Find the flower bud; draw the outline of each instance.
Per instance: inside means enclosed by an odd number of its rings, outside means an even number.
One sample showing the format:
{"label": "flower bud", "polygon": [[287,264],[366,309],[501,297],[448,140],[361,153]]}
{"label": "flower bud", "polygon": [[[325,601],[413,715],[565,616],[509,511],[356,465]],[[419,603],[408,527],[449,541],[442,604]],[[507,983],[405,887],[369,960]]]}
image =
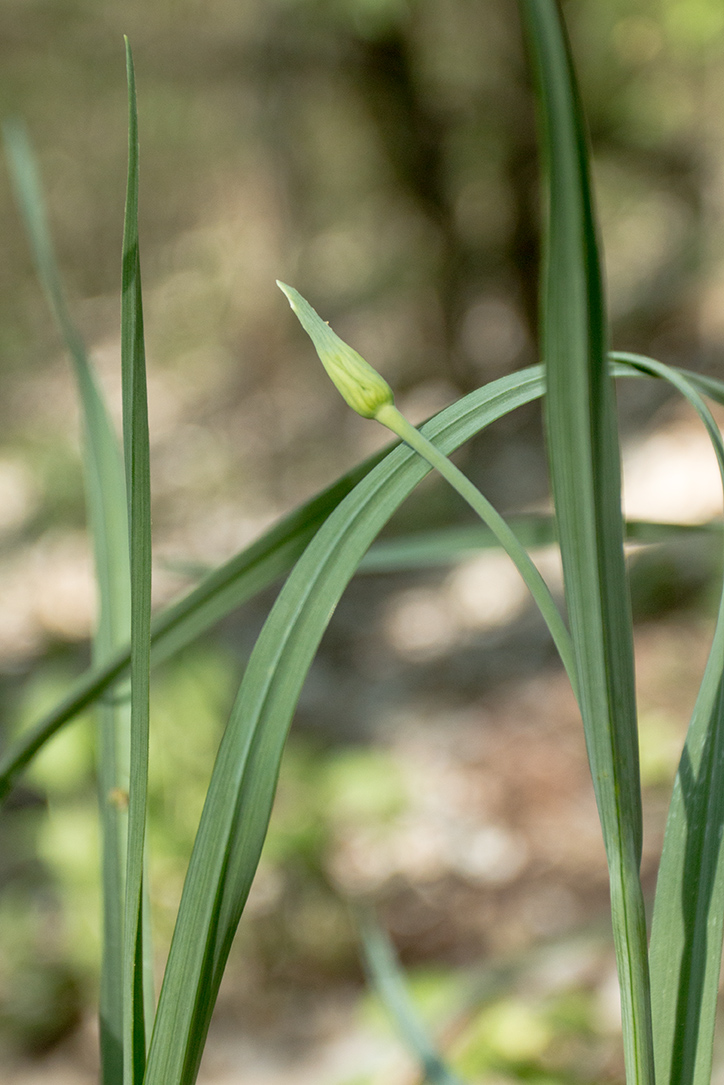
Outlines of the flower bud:
{"label": "flower bud", "polygon": [[277,280],[277,284],[288,299],[291,307],[311,339],[329,376],[349,406],[363,417],[375,418],[380,408],[393,403],[393,392],[385,380],[352,348],[344,343],[297,291]]}

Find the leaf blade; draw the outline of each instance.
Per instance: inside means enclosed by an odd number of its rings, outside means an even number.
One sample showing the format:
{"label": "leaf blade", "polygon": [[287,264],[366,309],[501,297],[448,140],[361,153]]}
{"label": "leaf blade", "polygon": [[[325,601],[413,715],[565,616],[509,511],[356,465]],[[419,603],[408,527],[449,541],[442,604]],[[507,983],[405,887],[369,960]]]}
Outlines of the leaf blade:
{"label": "leaf blade", "polygon": [[124,938],[123,943],[124,1085],[140,1085],[144,1075],[146,1051],[146,994],[149,951],[143,921],[145,837],[148,774],[151,590],[150,458],[138,227],[138,124],[133,61],[130,46],[126,38],[126,65],[128,85],[128,174],[123,242],[121,332],[123,427],[130,547],[131,631],[131,730]]}
{"label": "leaf blade", "polygon": [[[128,529],[124,472],[116,435],[81,336],[68,310],[51,238],[39,174],[25,128],[18,122],[3,125],[5,148],[15,195],[28,237],[40,283],[71,358],[83,416],[82,450],[87,504],[99,598],[98,624],[93,639],[93,662],[101,666],[129,640],[130,616]],[[121,970],[123,913],[122,837],[124,816],[110,796],[127,788],[128,709],[124,704],[98,704],[98,795],[102,843],[103,925],[99,1008],[101,1075],[104,1085],[118,1085],[122,1078],[122,1001],[118,978]]]}
{"label": "leaf blade", "polygon": [[569,46],[558,5],[552,0],[520,0],[534,66],[548,189],[542,310],[542,342],[547,385],[545,418],[550,474],[563,563],[565,595],[578,664],[579,700],[609,868],[614,936],[622,1000],[625,1060],[628,1081],[653,1084],[653,1050],[645,918],[639,873],[642,831],[631,617],[623,550],[619,452],[613,386],[608,366],[606,318],[584,123]]}
{"label": "leaf blade", "polygon": [[[279,765],[293,709],[311,660],[336,603],[367,548],[393,511],[430,468],[409,449],[400,445],[369,473],[327,519],[294,568],[271,611],[252,654],[219,751],[187,875],[161,993],[150,1051],[145,1085],[189,1085],[195,1078],[225,962],[254,874],[268,824]],[[423,429],[447,453],[501,412],[541,394],[540,376],[531,372],[498,381],[437,416]]]}
{"label": "leaf blade", "polygon": [[[656,889],[649,956],[651,965],[654,1036],[657,1079],[670,1085],[708,1085],[711,1075],[724,923],[724,592],[723,588],[712,644],[688,729],[670,805]],[[716,391],[712,385],[640,355],[618,353],[616,357],[669,381],[690,403],[703,423],[713,446],[724,490],[724,445],[719,428],[697,390]]]}

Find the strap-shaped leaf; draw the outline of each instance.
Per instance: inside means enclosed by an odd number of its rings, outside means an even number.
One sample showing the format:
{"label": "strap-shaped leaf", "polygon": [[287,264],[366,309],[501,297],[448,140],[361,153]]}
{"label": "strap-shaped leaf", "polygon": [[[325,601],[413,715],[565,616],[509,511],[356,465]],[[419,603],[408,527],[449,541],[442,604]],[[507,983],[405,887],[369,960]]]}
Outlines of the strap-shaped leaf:
{"label": "strap-shaped leaf", "polygon": [[[284,743],[300,689],[323,632],[344,589],[370,544],[393,512],[429,470],[429,466],[404,445],[392,451],[331,514],[299,560],[276,601],[254,648],[218,754],[186,879],[158,1007],[147,1070],[146,1085],[188,1085],[195,1080],[205,1038],[230,946],[256,869],[268,823]],[[542,393],[539,371],[529,371],[496,381],[446,410],[424,427],[425,434],[447,453],[500,415]]]}
{"label": "strap-shaped leaf", "polygon": [[[473,556],[483,550],[501,547],[500,543],[490,529],[476,525],[465,525],[418,532],[379,541],[372,546],[360,564],[358,573],[380,573],[448,565],[463,558]],[[654,544],[681,537],[696,535],[722,535],[722,523],[689,524],[631,520],[625,523],[626,538],[628,542],[636,541]],[[508,523],[522,544],[527,548],[544,547],[558,542],[553,518],[546,516],[522,516],[509,518]]]}
{"label": "strap-shaped leaf", "polygon": [[[93,544],[99,600],[98,626],[93,641],[93,663],[102,665],[127,644],[130,633],[130,580],[125,479],[119,445],[81,336],[69,313],[51,240],[38,171],[24,127],[15,122],[4,126],[5,146],[15,193],[31,246],[37,274],[72,361],[83,417],[83,457],[87,507]],[[101,1074],[103,1085],[117,1085],[122,1079],[122,1008],[120,984],[123,918],[123,833],[126,819],[120,804],[111,800],[128,786],[128,705],[101,703],[98,707],[98,790],[102,840],[103,938],[99,1009],[100,1025]]]}
{"label": "strap-shaped leaf", "polygon": [[[672,796],[657,883],[650,948],[650,958],[656,1074],[659,1085],[710,1085],[724,922],[724,593],[723,589],[711,649],[692,714]],[[724,487],[724,446],[718,426],[694,386],[694,380],[658,362],[631,353],[614,356],[670,381],[699,414],[712,443]]]}
{"label": "strap-shaped leaf", "polygon": [[131,731],[124,939],[123,944],[123,1011],[124,1085],[140,1085],[144,1075],[146,1046],[146,1004],[149,964],[143,920],[144,855],[147,799],[150,663],[151,569],[150,460],[138,225],[138,128],[134,71],[130,46],[126,38],[129,117],[128,144],[128,175],[123,244],[121,334],[123,428],[130,541],[131,605]]}
{"label": "strap-shaped leaf", "polygon": [[607,361],[606,320],[584,124],[568,42],[556,0],[521,0],[523,19],[534,64],[548,196],[542,305],[542,345],[546,376],[545,424],[553,495],[562,556],[566,602],[578,665],[579,700],[609,868],[613,925],[621,994],[627,1080],[651,1085],[654,1079],[645,917],[639,876],[642,830],[631,618],[623,550],[619,450],[613,386]]}

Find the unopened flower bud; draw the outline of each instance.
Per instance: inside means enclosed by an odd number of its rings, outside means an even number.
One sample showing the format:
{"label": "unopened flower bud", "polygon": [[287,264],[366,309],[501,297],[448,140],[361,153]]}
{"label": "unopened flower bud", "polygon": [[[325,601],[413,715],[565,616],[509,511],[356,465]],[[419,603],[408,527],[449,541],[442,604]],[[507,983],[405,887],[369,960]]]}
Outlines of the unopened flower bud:
{"label": "unopened flower bud", "polygon": [[311,339],[329,376],[349,406],[363,417],[374,418],[382,407],[392,404],[394,399],[392,390],[385,380],[359,354],[339,337],[296,290],[277,280],[277,284],[288,299],[291,307]]}

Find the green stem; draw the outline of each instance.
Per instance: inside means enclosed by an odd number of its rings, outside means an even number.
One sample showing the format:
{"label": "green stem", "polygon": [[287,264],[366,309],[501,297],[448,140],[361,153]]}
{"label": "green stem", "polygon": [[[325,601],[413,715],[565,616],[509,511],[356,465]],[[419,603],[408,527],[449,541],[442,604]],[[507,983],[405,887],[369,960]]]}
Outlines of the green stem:
{"label": "green stem", "polygon": [[488,526],[514,563],[535,601],[548,627],[576,696],[578,692],[577,674],[572,640],[548,587],[529,555],[505,520],[467,477],[405,418],[393,404],[385,403],[376,411],[375,419],[402,439],[444,477]]}

